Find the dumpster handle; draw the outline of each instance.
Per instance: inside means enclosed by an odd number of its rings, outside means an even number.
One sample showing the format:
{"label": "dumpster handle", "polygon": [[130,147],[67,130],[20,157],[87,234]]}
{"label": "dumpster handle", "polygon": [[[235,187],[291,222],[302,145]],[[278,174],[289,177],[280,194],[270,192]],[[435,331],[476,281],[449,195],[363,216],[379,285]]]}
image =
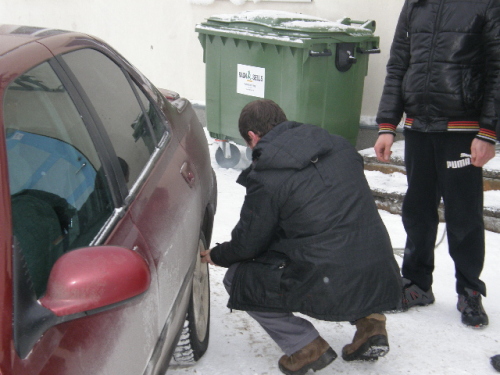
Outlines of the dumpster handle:
{"label": "dumpster handle", "polygon": [[358,53],[365,54],[377,54],[381,52],[379,48],[367,49],[365,49],[358,47],[357,50]]}
{"label": "dumpster handle", "polygon": [[332,56],[332,51],[328,49],[326,49],[322,52],[310,51],[309,54],[309,56],[313,57],[317,57]]}

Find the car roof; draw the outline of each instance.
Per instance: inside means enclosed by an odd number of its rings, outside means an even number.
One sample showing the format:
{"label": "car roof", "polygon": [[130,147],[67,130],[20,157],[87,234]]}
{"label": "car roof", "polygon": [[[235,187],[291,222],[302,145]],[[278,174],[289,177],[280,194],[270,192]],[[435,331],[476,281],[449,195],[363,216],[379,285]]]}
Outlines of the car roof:
{"label": "car roof", "polygon": [[41,39],[56,35],[74,33],[69,31],[54,29],[50,29],[39,27],[12,25],[0,25],[0,56],[1,56],[23,45],[40,40]]}

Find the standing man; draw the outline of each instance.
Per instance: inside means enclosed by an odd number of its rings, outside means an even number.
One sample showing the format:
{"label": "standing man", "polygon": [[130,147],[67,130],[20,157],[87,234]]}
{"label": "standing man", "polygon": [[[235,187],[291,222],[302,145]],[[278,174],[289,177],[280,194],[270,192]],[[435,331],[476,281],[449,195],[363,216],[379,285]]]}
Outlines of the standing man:
{"label": "standing man", "polygon": [[288,121],[281,108],[271,100],[257,100],[245,106],[239,118],[239,132],[253,150],[253,164],[241,174],[237,181],[247,189],[239,220],[231,235],[231,240],[203,253],[202,261],[229,268],[224,279],[224,283],[230,295],[228,307],[247,311],[266,331],[285,353],[279,361],[279,370],[288,375],[305,374],[309,369],[318,370],[325,367],[338,356],[309,321],[291,313],[298,312],[326,321],[351,321],[357,329],[352,343],[343,347],[342,354],[344,360],[375,360],[389,352],[389,347],[383,311],[394,309],[400,299],[401,287],[399,269],[394,257],[387,231],[379,215],[364,175],[362,158],[345,139],[330,134],[320,127]]}
{"label": "standing man", "polygon": [[[500,122],[498,118],[500,114],[500,90],[498,90],[496,95],[496,99],[495,104],[497,118],[496,127],[496,131],[497,141],[500,141]],[[495,369],[499,372],[500,372],[500,354],[498,354],[490,358],[490,362]]]}
{"label": "standing man", "polygon": [[377,117],[380,130],[375,149],[378,160],[388,162],[396,128],[405,112],[407,117],[404,125],[405,143],[405,160],[408,184],[408,189],[404,200],[402,216],[407,238],[402,270],[403,280],[403,310],[418,305],[425,306],[435,301],[432,291],[432,275],[434,268],[434,248],[438,223],[438,207],[441,197],[444,202],[449,248],[449,252],[455,263],[456,275],[457,308],[465,325],[476,327],[487,326],[488,318],[481,301],[481,295],[486,296],[486,286],[480,279],[485,254],[483,208],[482,166],[495,155],[494,92],[500,67],[500,0],[406,0],[398,22],[387,68],[387,75]]}

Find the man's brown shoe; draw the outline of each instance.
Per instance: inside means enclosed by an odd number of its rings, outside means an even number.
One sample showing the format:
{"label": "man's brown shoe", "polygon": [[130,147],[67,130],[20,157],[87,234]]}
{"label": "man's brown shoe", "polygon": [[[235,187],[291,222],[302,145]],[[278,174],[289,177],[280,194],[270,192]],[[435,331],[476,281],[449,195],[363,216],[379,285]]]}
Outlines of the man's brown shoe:
{"label": "man's brown shoe", "polygon": [[325,367],[336,359],[337,355],[335,352],[324,339],[319,336],[319,337],[314,340],[310,343],[290,356],[283,355],[279,361],[279,368],[284,374],[291,375],[303,375],[310,369],[316,371]]}
{"label": "man's brown shoe", "polygon": [[344,346],[342,353],[342,358],[347,361],[361,360],[370,361],[378,360],[378,358],[386,355],[389,350],[389,346],[386,328],[385,326],[386,318],[383,314],[372,314],[355,322],[357,330],[354,336],[352,343]]}

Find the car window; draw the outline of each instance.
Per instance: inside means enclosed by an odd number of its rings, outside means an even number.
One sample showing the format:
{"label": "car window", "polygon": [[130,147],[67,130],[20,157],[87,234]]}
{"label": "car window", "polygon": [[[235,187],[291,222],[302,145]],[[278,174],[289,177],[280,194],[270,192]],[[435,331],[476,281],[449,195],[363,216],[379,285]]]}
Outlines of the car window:
{"label": "car window", "polygon": [[6,91],[4,102],[4,118],[13,222],[13,232],[21,247],[37,297],[43,294],[52,265],[65,251],[90,244],[114,209],[109,188],[96,150],[80,115],[63,85],[47,61],[13,80]]}
{"label": "car window", "polygon": [[155,138],[158,141],[160,141],[166,130],[164,123],[153,104],[134,82],[132,82],[134,89],[137,93],[140,100],[147,113],[147,115],[150,121]]}
{"label": "car window", "polygon": [[[165,129],[152,105],[147,98],[138,88],[125,74],[122,69],[105,55],[93,49],[83,49],[63,55],[63,59],[77,79],[108,134],[117,156],[120,158],[120,163],[127,169],[129,187],[134,183],[147,163]],[[154,133],[150,131],[154,128]]]}

